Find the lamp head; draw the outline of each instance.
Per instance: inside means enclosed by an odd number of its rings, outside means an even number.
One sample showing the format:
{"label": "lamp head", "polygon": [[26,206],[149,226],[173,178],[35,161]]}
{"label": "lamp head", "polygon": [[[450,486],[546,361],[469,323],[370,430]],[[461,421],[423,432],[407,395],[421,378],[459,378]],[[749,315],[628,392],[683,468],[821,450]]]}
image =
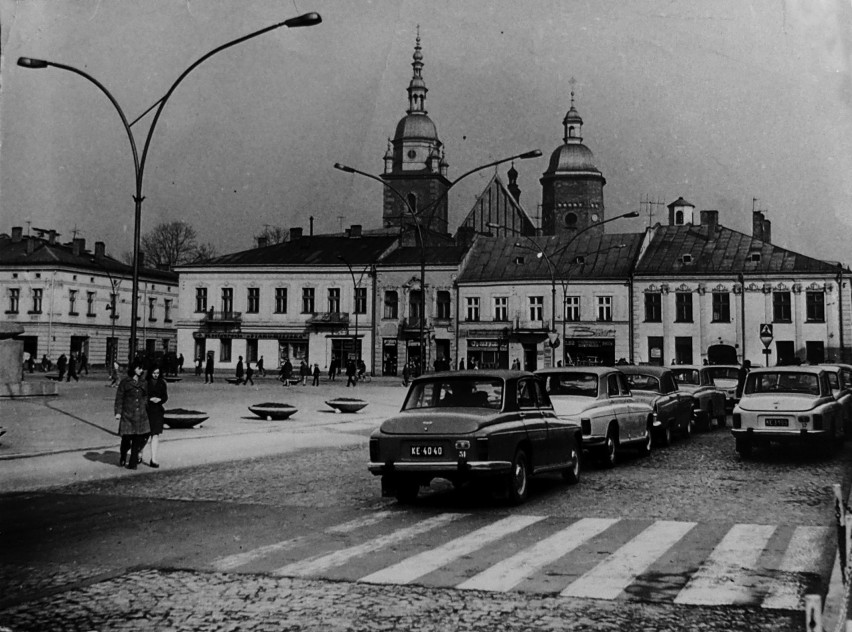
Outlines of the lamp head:
{"label": "lamp head", "polygon": [[284,23],[287,27],[292,28],[312,26],[318,24],[322,21],[321,16],[315,12],[311,12],[286,20]]}
{"label": "lamp head", "polygon": [[348,173],[355,173],[355,170],[351,167],[344,165],[340,163],[334,163],[334,168],[342,171]]}
{"label": "lamp head", "polygon": [[523,153],[518,156],[519,159],[526,159],[539,157],[542,155],[542,151],[539,149],[534,150]]}
{"label": "lamp head", "polygon": [[502,226],[498,224],[493,222],[487,222],[486,225],[487,227],[492,228],[498,229]]}
{"label": "lamp head", "polygon": [[634,218],[639,216],[639,212],[637,211],[634,211],[626,213],[621,217],[628,218]]}
{"label": "lamp head", "polygon": [[48,66],[48,62],[44,60],[25,57],[19,57],[17,64],[22,67],[34,69],[45,68]]}

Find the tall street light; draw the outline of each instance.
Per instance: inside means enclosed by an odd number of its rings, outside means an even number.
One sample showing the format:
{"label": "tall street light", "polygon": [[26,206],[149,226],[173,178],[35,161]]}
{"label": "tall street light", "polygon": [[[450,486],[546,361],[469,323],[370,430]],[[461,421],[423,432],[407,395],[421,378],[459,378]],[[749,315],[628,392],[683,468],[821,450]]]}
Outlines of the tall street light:
{"label": "tall street light", "polygon": [[[555,328],[556,318],[556,270],[552,260],[570,247],[580,235],[591,229],[613,221],[625,218],[634,218],[640,214],[636,211],[632,211],[589,224],[575,233],[571,237],[565,244],[549,255],[545,251],[533,238],[511,227],[507,227],[491,222],[485,224],[491,228],[501,228],[525,238],[533,245],[538,257],[545,259],[551,278],[551,329],[548,333],[549,342],[551,347],[551,365],[555,367],[555,349],[558,338],[558,334]],[[563,314],[563,329],[564,327],[564,312]],[[563,345],[564,343],[564,330],[563,332]],[[563,286],[563,292],[567,289]]]}
{"label": "tall street light", "polygon": [[371,268],[369,263],[361,273],[360,277],[356,280],[355,274],[351,265],[342,255],[338,255],[337,259],[343,262],[347,267],[352,278],[353,286],[353,309],[355,317],[355,328],[353,338],[353,350],[355,351],[357,363],[360,364],[361,358],[361,349],[358,343],[358,330],[359,326],[358,315],[358,290],[364,275]]}
{"label": "tall street light", "polygon": [[447,188],[433,201],[418,212],[404,195],[393,186],[376,175],[339,163],[334,163],[334,168],[347,173],[360,175],[375,180],[391,191],[393,195],[401,201],[413,220],[416,228],[421,251],[420,266],[420,316],[419,320],[420,374],[425,372],[425,361],[426,357],[424,335],[424,328],[426,313],[426,287],[425,283],[426,267],[426,246],[423,235],[423,229],[420,221],[423,216],[427,217],[442,201],[448,194],[450,189],[463,179],[474,173],[506,162],[540,157],[543,153],[538,149],[500,159],[474,168],[466,172],[451,182]]}
{"label": "tall street light", "polygon": [[[311,26],[321,23],[321,17],[318,13],[310,12],[261,29],[226,43],[208,52],[188,67],[171,86],[166,94],[134,121],[129,123],[125,114],[117,100],[102,83],[84,71],[68,65],[36,58],[20,57],[17,62],[18,66],[31,69],[39,69],[53,67],[71,72],[81,76],[95,85],[110,101],[118,113],[130,143],[134,163],[135,179],[135,193],[133,197],[135,204],[133,253],[132,262],[133,271],[132,284],[130,341],[129,348],[129,363],[135,358],[137,342],[137,327],[139,288],[139,263],[141,216],[142,202],[144,198],[142,188],[145,165],[151,140],[161,113],[166,103],[177,87],[190,72],[207,59],[219,52],[240,43],[284,26],[291,28]],[[137,145],[131,126],[156,106],[156,111],[149,127],[140,159],[137,149]]]}

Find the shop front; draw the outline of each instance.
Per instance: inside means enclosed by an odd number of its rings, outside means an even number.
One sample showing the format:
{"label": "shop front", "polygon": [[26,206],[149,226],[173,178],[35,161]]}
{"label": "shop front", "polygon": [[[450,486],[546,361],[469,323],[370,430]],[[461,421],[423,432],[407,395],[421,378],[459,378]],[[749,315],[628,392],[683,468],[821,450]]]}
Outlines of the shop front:
{"label": "shop front", "polygon": [[285,361],[289,359],[292,365],[297,366],[304,360],[307,364],[309,361],[309,336],[305,333],[295,333],[291,334],[279,334],[276,336],[278,340],[278,348],[279,366],[283,366]]}
{"label": "shop front", "polygon": [[509,347],[508,340],[504,338],[467,338],[467,347],[466,368],[492,369],[509,369]]}
{"label": "shop front", "polygon": [[382,375],[389,376],[397,376],[399,371],[398,362],[398,345],[399,341],[395,338],[383,338],[382,343]]}
{"label": "shop front", "polygon": [[598,366],[612,366],[616,364],[615,351],[615,338],[569,338],[565,340],[563,361],[565,365]]}

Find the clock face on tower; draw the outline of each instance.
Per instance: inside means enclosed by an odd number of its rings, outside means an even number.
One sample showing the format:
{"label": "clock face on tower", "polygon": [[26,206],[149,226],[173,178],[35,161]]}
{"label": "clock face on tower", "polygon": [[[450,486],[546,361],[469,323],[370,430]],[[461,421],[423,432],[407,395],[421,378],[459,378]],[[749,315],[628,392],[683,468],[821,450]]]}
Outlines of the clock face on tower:
{"label": "clock face on tower", "polygon": [[416,151],[412,149],[410,149],[407,154],[410,159],[414,159],[416,156]]}

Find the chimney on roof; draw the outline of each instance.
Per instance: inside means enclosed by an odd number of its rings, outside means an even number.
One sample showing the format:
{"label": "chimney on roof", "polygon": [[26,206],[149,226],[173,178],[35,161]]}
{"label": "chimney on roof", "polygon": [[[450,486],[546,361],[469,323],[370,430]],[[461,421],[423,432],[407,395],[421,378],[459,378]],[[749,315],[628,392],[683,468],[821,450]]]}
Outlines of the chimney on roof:
{"label": "chimney on roof", "polygon": [[715,237],[716,231],[718,224],[718,210],[700,210],[700,222],[703,227],[705,227],[707,235],[711,237]]}
{"label": "chimney on roof", "polygon": [[55,229],[50,229],[49,232],[48,243],[53,246],[56,242],[57,233]]}
{"label": "chimney on roof", "polygon": [[95,256],[102,259],[105,255],[105,243],[102,241],[96,241],[94,245],[95,247]]}
{"label": "chimney on roof", "polygon": [[349,237],[358,238],[362,236],[362,225],[358,224],[352,224],[348,235]]}
{"label": "chimney on roof", "polygon": [[762,211],[753,211],[753,238],[769,243],[771,243],[771,222],[766,219]]}
{"label": "chimney on roof", "polygon": [[23,237],[23,227],[13,227],[11,236],[12,242],[17,243],[21,242]]}
{"label": "chimney on roof", "polygon": [[302,227],[291,227],[289,233],[290,237],[290,241],[295,241],[301,239],[302,235]]}
{"label": "chimney on roof", "polygon": [[85,250],[85,238],[74,238],[72,244],[72,251],[75,256],[80,256]]}
{"label": "chimney on roof", "polygon": [[257,247],[260,248],[264,248],[268,246],[268,237],[264,236],[259,236],[257,239]]}

